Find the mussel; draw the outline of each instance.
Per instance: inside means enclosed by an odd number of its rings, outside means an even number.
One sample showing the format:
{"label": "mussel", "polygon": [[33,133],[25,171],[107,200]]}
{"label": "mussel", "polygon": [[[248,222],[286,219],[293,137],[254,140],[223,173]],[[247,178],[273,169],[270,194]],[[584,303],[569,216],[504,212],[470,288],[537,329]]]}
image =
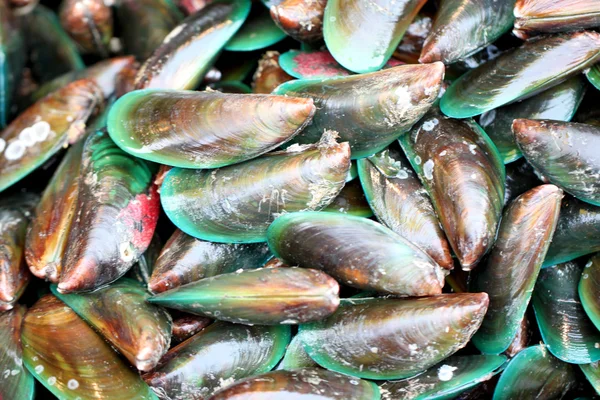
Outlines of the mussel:
{"label": "mussel", "polygon": [[286,0],[270,8],[271,16],[277,25],[288,35],[299,41],[306,42],[312,42],[317,41],[323,38],[323,25],[324,13],[327,0]]}
{"label": "mussel", "polygon": [[33,400],[34,396],[34,378],[25,367],[23,363],[21,344],[21,327],[24,315],[26,311],[26,307],[18,304],[13,310],[0,313],[0,369],[1,373],[0,398],[4,399],[27,400]]}
{"label": "mussel", "polygon": [[78,45],[82,52],[87,53],[95,53],[105,57],[109,54],[109,43],[112,38],[113,28],[112,12],[111,7],[102,0],[63,0],[59,14],[62,25]]}

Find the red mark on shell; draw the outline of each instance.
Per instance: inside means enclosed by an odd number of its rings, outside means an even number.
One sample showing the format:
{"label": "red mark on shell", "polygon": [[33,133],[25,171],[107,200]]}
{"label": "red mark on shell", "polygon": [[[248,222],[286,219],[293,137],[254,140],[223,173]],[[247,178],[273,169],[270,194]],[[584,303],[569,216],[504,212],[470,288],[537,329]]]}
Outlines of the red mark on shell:
{"label": "red mark on shell", "polygon": [[131,230],[131,244],[139,251],[144,251],[149,245],[153,236],[156,225],[158,220],[160,207],[159,202],[159,196],[157,190],[157,186],[153,184],[150,188],[148,194],[138,194],[125,208],[121,210],[118,216],[118,221],[122,223]]}
{"label": "red mark on shell", "polygon": [[296,65],[294,69],[298,73],[307,78],[346,76],[351,74],[351,72],[343,68],[333,57],[328,51],[318,51],[316,52],[312,52],[298,53],[293,59]]}

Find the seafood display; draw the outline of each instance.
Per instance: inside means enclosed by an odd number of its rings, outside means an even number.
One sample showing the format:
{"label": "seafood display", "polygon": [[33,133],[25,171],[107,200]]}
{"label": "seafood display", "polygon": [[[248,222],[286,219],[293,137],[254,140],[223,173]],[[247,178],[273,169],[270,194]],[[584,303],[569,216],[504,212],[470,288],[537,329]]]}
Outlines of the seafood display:
{"label": "seafood display", "polygon": [[0,400],[490,400],[591,400],[600,398],[600,11],[600,0],[0,0]]}

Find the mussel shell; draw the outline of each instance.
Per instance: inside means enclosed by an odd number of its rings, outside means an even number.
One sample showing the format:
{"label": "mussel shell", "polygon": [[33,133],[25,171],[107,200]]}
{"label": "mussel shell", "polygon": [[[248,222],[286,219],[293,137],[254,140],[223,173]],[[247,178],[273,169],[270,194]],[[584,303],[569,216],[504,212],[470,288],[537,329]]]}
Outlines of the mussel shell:
{"label": "mussel shell", "polygon": [[493,396],[493,400],[534,399],[560,399],[576,384],[576,378],[574,367],[557,359],[549,353],[545,345],[537,345],[525,349],[515,356],[508,364],[500,378]]}
{"label": "mussel shell", "polygon": [[335,212],[352,215],[354,216],[368,218],[374,215],[373,213],[363,191],[360,181],[356,180],[352,180],[347,182],[341,191],[327,207],[322,210],[326,212]]}
{"label": "mussel shell", "polygon": [[109,43],[113,35],[113,20],[111,7],[102,0],[62,0],[59,12],[60,22],[64,28],[70,35],[84,53],[92,53],[100,55],[104,57],[108,56],[108,49]]}
{"label": "mussel shell", "polygon": [[505,205],[506,205],[513,201],[516,197],[537,186],[542,184],[540,179],[536,174],[533,168],[524,158],[520,158],[520,159],[505,166],[506,175],[505,188]]}
{"label": "mussel shell", "polygon": [[16,19],[9,8],[8,0],[2,0],[0,3],[0,105],[0,128],[3,128],[9,120],[11,109],[13,105],[13,98],[16,93],[21,75],[26,62],[26,50],[24,37]]}
{"label": "mussel shell", "polygon": [[483,354],[498,354],[504,352],[510,346],[520,326],[531,297],[532,291],[557,224],[563,191],[554,185],[541,185],[524,193],[512,202],[505,210],[495,243],[487,259],[469,276],[469,291],[477,292],[485,290],[490,297],[490,303],[481,327],[473,338],[473,343]]}
{"label": "mussel shell", "polygon": [[596,89],[600,90],[600,64],[596,64],[588,70],[585,73],[588,80]]}
{"label": "mussel shell", "polygon": [[560,121],[571,121],[586,91],[585,81],[581,77],[576,76],[535,96],[529,98],[525,100],[492,110],[481,115],[479,122],[481,126],[490,137],[496,146],[505,164],[512,162],[522,157],[521,152],[518,147],[511,129],[513,120],[521,118],[534,119],[548,119]]}
{"label": "mussel shell", "polygon": [[187,170],[174,168],[166,176],[161,189],[161,201],[166,214],[179,229],[195,237],[214,242],[237,243],[266,242],[266,230],[277,214],[285,212],[320,210],[328,205],[343,187],[350,165],[350,150],[347,143],[338,144],[335,140],[335,132],[326,132],[319,144],[308,146],[292,146],[286,151],[268,154],[241,164],[213,170]]}
{"label": "mussel shell", "polygon": [[83,70],[71,71],[52,80],[43,85],[32,94],[31,98],[36,101],[42,98],[52,92],[74,81],[81,79],[89,79],[94,81],[102,91],[105,99],[110,99],[116,90],[116,78],[121,72],[135,64],[134,58],[130,56],[113,57],[107,60],[101,61]]}
{"label": "mussel shell", "polygon": [[167,35],[163,42],[144,63],[138,72],[135,83],[135,89],[153,88],[158,89],[194,89],[200,82],[225,44],[242,25],[249,12],[250,6],[250,0],[223,0],[209,5],[184,20]]}
{"label": "mussel shell", "polygon": [[262,243],[237,244],[215,243],[200,240],[186,234],[179,230],[176,230],[166,244],[160,254],[148,284],[149,290],[153,293],[160,293],[192,282],[226,273],[230,273],[240,270],[260,268],[271,256],[270,252],[266,244]]}
{"label": "mussel shell", "polygon": [[380,385],[380,390],[382,394],[382,400],[417,400],[453,398],[457,395],[478,384],[491,378],[502,370],[507,357],[494,355],[472,355],[470,356],[453,356],[428,369],[423,373],[415,377],[397,381],[387,381]]}
{"label": "mussel shell", "polygon": [[600,33],[583,31],[556,35],[524,43],[521,47],[505,53],[494,59],[468,72],[452,83],[440,101],[440,106],[443,113],[453,118],[464,118],[478,115],[512,102],[532,96],[565,80],[594,64],[600,55]]}
{"label": "mussel shell", "polygon": [[108,119],[108,131],[115,143],[125,151],[140,158],[159,163],[184,168],[211,169],[238,163],[258,156],[274,149],[290,140],[310,122],[315,110],[312,99],[256,94],[224,94],[212,91],[204,92],[161,90],[137,90],[122,97],[112,106]]}
{"label": "mussel shell", "polygon": [[39,0],[8,0],[8,4],[10,5],[13,10],[14,15],[21,16],[19,15],[24,15],[30,12],[39,4]]}
{"label": "mussel shell", "polygon": [[600,393],[600,366],[598,361],[594,363],[586,364],[580,364],[579,366],[582,371],[589,382],[593,387],[596,393]]}
{"label": "mussel shell", "polygon": [[510,358],[514,357],[518,353],[528,347],[528,345],[532,335],[532,330],[530,329],[530,325],[527,314],[523,318],[518,328],[515,336],[509,347],[508,347],[504,353]]}
{"label": "mussel shell", "polygon": [[305,368],[318,368],[319,366],[316,362],[311,359],[304,349],[304,347],[298,335],[295,335],[292,339],[286,350],[286,352],[281,362],[276,369],[281,370],[295,370]]}
{"label": "mussel shell", "polygon": [[400,42],[409,25],[427,0],[402,0],[398,1],[380,0],[373,2],[357,0],[328,0],[325,10],[323,28],[324,39],[328,49],[336,60],[347,69],[357,73],[364,73],[378,70],[387,62]]}
{"label": "mussel shell", "polygon": [[[409,241],[383,226],[368,219],[336,213],[316,212],[304,212],[302,213],[288,213],[278,217],[268,229],[267,238],[270,249],[275,255],[289,265],[295,265],[322,270],[344,284],[362,289],[403,296],[423,296],[440,294],[444,282],[442,270],[429,256]],[[315,252],[314,248],[319,248],[320,252]]]}
{"label": "mussel shell", "polygon": [[270,371],[280,360],[291,337],[290,328],[286,326],[249,326],[220,322],[216,322],[194,336],[170,350],[155,370],[143,376],[144,380],[152,387],[154,391],[173,400],[203,399],[209,396],[218,389],[238,379]]}
{"label": "mussel shell", "polygon": [[573,260],[584,255],[600,251],[600,208],[580,201],[568,195],[563,201],[557,226],[554,237],[544,261],[544,268]]}
{"label": "mussel shell", "polygon": [[212,320],[204,317],[181,312],[175,310],[171,310],[172,320],[172,334],[171,338],[173,343],[179,343],[188,339],[204,329],[212,323]]}
{"label": "mussel shell", "polygon": [[588,317],[580,301],[578,291],[578,284],[583,268],[573,262],[569,262],[541,270],[533,294],[532,302],[541,335],[550,352],[559,359],[568,363],[583,364],[600,360],[600,333]]}
{"label": "mussel shell", "polygon": [[600,134],[600,127],[592,125],[545,120],[516,119],[513,123],[513,130],[516,141],[528,162],[535,168],[537,172],[550,182],[555,184],[579,199],[594,205],[600,205]]}
{"label": "mussel shell", "polygon": [[292,371],[275,371],[239,381],[211,396],[208,400],[232,400],[236,399],[255,400],[267,399],[272,400],[308,400],[312,399],[317,400],[380,400],[380,392],[374,383],[350,377],[333,372],[315,368],[305,368]]}
{"label": "mussel shell", "polygon": [[514,20],[513,13],[514,0],[486,0],[474,2],[470,0],[442,0],[430,32],[424,43],[419,62],[426,63],[441,61],[447,65],[468,57],[492,43],[511,28]]}
{"label": "mussel shell", "polygon": [[156,295],[148,299],[150,303],[212,318],[241,324],[258,325],[298,324],[322,319],[333,313],[339,304],[339,285],[335,280],[321,271],[310,269],[282,267],[284,268],[264,268],[252,270],[244,270],[203,279]]}
{"label": "mussel shell", "polygon": [[122,38],[125,53],[134,55],[138,61],[142,62],[149,58],[152,54],[162,43],[165,38],[179,23],[183,18],[183,16],[170,0],[119,0],[116,4],[116,16],[122,31]]}
{"label": "mussel shell", "polygon": [[579,282],[578,291],[581,303],[586,313],[595,326],[600,330],[600,297],[597,289],[600,287],[600,253],[593,255],[586,264]]}
{"label": "mussel shell", "polygon": [[258,67],[255,72],[252,79],[252,88],[254,93],[270,94],[275,88],[284,83],[293,79],[293,77],[287,74],[279,65],[280,54],[275,51],[267,51],[258,62]]}
{"label": "mussel shell", "polygon": [[517,0],[514,9],[515,20],[513,33],[517,36],[523,39],[538,33],[553,33],[597,27],[600,26],[600,4],[594,0]]}
{"label": "mussel shell", "polygon": [[286,0],[277,5],[273,6],[270,11],[272,17],[275,22],[286,34],[299,41],[304,42],[314,42],[323,39],[323,25],[324,11],[328,0]]}
{"label": "mussel shell", "polygon": [[63,257],[68,241],[70,228],[76,211],[79,189],[79,179],[84,141],[80,141],[69,149],[47,186],[40,201],[37,206],[27,234],[25,246],[25,259],[32,274],[41,279],[45,279],[57,283],[62,272],[63,264]]}
{"label": "mussel shell", "polygon": [[471,271],[493,244],[504,201],[505,169],[495,146],[483,130],[473,120],[456,120],[448,118],[437,112],[432,112],[416,124],[408,135],[401,137],[400,142],[408,158],[428,193],[446,236],[463,269]]}
{"label": "mussel shell", "polygon": [[33,400],[34,396],[34,378],[24,366],[23,363],[21,345],[21,326],[26,307],[18,304],[13,310],[0,313],[0,367],[2,384],[0,386],[0,398],[8,400],[12,399],[17,400]]}
{"label": "mussel shell", "polygon": [[138,261],[128,272],[127,276],[141,283],[145,286],[147,286],[155,268],[157,260],[163,247],[163,243],[157,234],[155,233],[146,251],[141,256]]}
{"label": "mussel shell", "polygon": [[80,140],[83,135],[86,122],[102,101],[102,93],[96,84],[90,80],[80,80],[70,84],[40,100],[25,111],[0,133],[0,138],[3,152],[0,152],[0,192],[12,185],[40,166],[61,149]]}
{"label": "mussel shell", "polygon": [[139,370],[148,371],[155,367],[159,360],[169,349],[171,333],[171,318],[166,310],[145,302],[150,296],[140,283],[129,279],[124,278],[110,285],[85,295],[75,294],[62,294],[57,291],[55,285],[51,285],[51,290],[60,300],[64,302],[106,339]]}
{"label": "mussel shell", "polygon": [[484,293],[467,293],[463,294],[447,294],[417,299],[352,299],[341,304],[336,313],[324,320],[301,326],[299,335],[309,356],[320,365],[328,369],[353,376],[370,379],[399,379],[412,376],[436,364],[465,346],[480,325],[488,305],[488,296]]}
{"label": "mussel shell", "polygon": [[88,137],[83,149],[76,212],[70,231],[66,249],[63,257],[64,263],[57,290],[62,293],[68,293],[93,290],[117,279],[128,271],[150,244],[158,218],[159,210],[159,201],[156,187],[153,183],[153,170],[145,161],[131,157],[119,149],[105,133],[97,132]]}
{"label": "mussel shell", "polygon": [[454,267],[449,245],[427,194],[403,153],[390,146],[389,149],[365,159],[358,160],[357,164],[361,183],[368,201],[379,221],[396,233],[411,241],[422,249],[442,267],[449,270]]}
{"label": "mussel shell", "polygon": [[[30,280],[31,276],[27,267],[24,256],[25,238],[31,210],[30,204],[26,204],[30,200],[29,196],[23,195],[17,195],[7,199],[11,204],[10,205],[4,204],[0,207],[0,312],[12,309],[14,305],[22,294]],[[31,198],[37,200],[37,196]]]}
{"label": "mussel shell", "polygon": [[315,114],[313,121],[302,133],[294,138],[293,143],[312,143],[318,140],[324,129],[333,129],[340,133],[341,140],[350,142],[353,159],[369,156],[383,149],[404,133],[426,113],[436,99],[440,89],[444,73],[444,65],[439,63],[424,65],[403,65],[369,74],[350,76],[341,78],[301,80],[286,82],[275,90],[274,94],[285,94],[292,96],[309,97],[313,99],[318,110]]}
{"label": "mussel shell", "polygon": [[27,45],[29,50],[33,73],[40,83],[44,83],[73,70],[81,70],[86,67],[80,55],[74,42],[63,29],[56,15],[49,9],[41,5],[37,5],[32,12],[22,17],[22,25],[25,30]]}
{"label": "mussel shell", "polygon": [[151,389],[141,380],[139,376],[121,361],[117,353],[74,312],[62,302],[52,295],[46,295],[33,305],[26,314],[23,322],[21,338],[23,347],[23,361],[28,370],[53,394],[61,399],[92,398],[128,399],[157,399]]}
{"label": "mussel shell", "polygon": [[259,11],[250,15],[243,25],[225,45],[224,49],[228,51],[246,52],[259,50],[273,45],[281,41],[286,37],[286,33],[279,28],[271,17],[268,10],[261,7]]}

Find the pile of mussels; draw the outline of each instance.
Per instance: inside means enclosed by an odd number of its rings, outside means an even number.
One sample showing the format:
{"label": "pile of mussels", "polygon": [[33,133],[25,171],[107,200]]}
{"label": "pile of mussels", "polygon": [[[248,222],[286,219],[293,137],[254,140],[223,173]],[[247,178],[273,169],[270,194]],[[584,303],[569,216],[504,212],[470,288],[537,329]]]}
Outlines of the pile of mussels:
{"label": "pile of mussels", "polygon": [[600,202],[600,0],[88,0],[0,0],[0,355],[0,400],[59,399],[283,400],[518,399],[596,398],[600,390],[600,252]]}

